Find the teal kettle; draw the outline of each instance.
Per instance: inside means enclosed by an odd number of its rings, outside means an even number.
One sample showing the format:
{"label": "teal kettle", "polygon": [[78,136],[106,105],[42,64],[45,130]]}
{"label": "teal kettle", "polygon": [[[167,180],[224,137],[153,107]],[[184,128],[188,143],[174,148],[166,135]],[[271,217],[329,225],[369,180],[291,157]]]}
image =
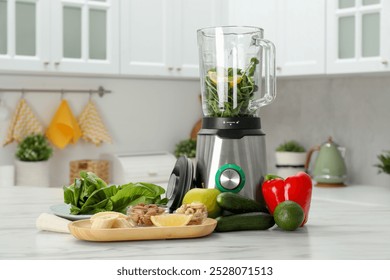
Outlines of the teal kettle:
{"label": "teal kettle", "polygon": [[311,163],[311,158],[314,152],[319,151],[310,172],[313,180],[317,183],[317,186],[331,186],[329,187],[345,186],[345,182],[347,178],[347,170],[343,155],[343,149],[339,147],[336,143],[335,144],[330,136],[328,141],[319,146],[314,147],[309,150],[306,161],[305,168],[307,170],[309,170],[309,166]]}

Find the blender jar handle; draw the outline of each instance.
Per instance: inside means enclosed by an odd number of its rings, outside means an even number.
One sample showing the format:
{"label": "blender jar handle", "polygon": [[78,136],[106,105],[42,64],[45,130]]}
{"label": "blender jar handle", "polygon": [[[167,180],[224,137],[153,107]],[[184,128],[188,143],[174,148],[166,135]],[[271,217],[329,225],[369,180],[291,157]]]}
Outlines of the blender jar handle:
{"label": "blender jar handle", "polygon": [[[254,43],[258,46],[263,47],[264,52],[263,57],[264,55],[264,71],[265,75],[264,86],[265,91],[264,96],[254,102],[253,106],[258,108],[269,104],[275,99],[276,95],[276,91],[275,60],[275,48],[274,44],[270,41],[263,39],[257,38]],[[262,79],[262,77],[259,78]]]}

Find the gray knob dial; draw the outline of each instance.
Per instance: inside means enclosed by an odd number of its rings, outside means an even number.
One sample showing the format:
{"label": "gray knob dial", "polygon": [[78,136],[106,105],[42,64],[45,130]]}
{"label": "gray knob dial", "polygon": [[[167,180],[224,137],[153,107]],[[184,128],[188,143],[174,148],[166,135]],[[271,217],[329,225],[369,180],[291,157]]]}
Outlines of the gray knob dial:
{"label": "gray knob dial", "polygon": [[228,190],[232,190],[236,188],[240,185],[241,179],[240,175],[236,170],[228,168],[223,171],[220,176],[220,183],[222,187]]}

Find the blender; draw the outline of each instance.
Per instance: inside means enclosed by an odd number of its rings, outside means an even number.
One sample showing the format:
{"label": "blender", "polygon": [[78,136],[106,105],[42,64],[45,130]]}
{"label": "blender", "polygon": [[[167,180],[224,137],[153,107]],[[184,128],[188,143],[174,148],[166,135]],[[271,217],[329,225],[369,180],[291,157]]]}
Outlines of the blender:
{"label": "blender", "polygon": [[260,107],[270,104],[276,95],[275,58],[275,49],[273,43],[263,38],[263,29],[255,27],[226,26],[222,27],[203,28],[197,31],[199,51],[200,75],[203,114],[202,127],[197,136],[197,142],[195,186],[201,188],[217,188],[222,192],[234,192],[263,203],[261,187],[266,171],[266,158],[265,135],[261,129],[261,122],[257,112]]}
{"label": "blender", "polygon": [[273,43],[263,38],[263,30],[257,27],[235,26],[220,26],[201,29],[197,31],[199,51],[200,75],[203,117],[201,129],[197,136],[196,169],[192,164],[191,160],[181,156],[176,163],[169,180],[166,195],[168,201],[167,205],[171,213],[179,206],[186,192],[193,187],[204,188],[216,188],[223,192],[234,192],[264,204],[261,187],[266,171],[265,135],[261,129],[261,124],[258,109],[263,106],[270,104],[275,98],[275,49]]}

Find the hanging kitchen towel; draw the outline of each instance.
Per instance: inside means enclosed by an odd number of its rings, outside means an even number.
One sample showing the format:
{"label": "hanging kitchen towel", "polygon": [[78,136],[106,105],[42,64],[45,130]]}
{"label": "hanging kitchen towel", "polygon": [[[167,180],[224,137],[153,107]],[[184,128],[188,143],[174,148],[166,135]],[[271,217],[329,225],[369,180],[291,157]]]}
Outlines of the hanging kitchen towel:
{"label": "hanging kitchen towel", "polygon": [[24,98],[21,98],[17,105],[9,126],[7,136],[3,145],[4,146],[13,142],[14,141],[19,142],[29,135],[34,134],[43,134],[43,127],[42,125],[29,106]]}
{"label": "hanging kitchen towel", "polygon": [[79,123],[82,133],[82,137],[85,141],[90,142],[98,146],[99,145],[104,142],[107,143],[112,143],[112,139],[109,134],[100,116],[94,103],[90,100],[84,109],[79,117]]}
{"label": "hanging kitchen towel", "polygon": [[76,143],[79,139],[81,135],[81,131],[76,119],[72,113],[68,104],[67,100],[62,100],[62,101],[49,126],[46,132],[47,138],[57,147],[62,149],[71,143]]}

